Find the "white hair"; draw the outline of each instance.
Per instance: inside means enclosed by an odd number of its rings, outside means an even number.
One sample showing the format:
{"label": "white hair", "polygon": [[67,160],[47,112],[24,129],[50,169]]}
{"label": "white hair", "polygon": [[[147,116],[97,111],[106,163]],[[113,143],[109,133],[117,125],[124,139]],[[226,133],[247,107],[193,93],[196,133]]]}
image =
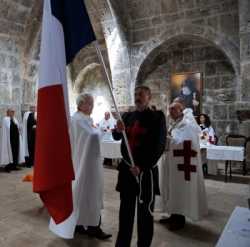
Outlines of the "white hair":
{"label": "white hair", "polygon": [[79,107],[83,104],[84,104],[91,99],[93,99],[93,96],[91,94],[87,93],[82,93],[78,95],[76,100],[76,104],[78,108]]}

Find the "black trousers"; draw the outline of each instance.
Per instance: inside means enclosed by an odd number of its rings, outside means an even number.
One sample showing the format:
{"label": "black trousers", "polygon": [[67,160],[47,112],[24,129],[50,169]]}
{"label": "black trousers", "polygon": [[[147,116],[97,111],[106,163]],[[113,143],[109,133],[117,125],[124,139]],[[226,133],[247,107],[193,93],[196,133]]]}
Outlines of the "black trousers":
{"label": "black trousers", "polygon": [[19,155],[19,132],[14,128],[12,129],[11,127],[10,132],[10,142],[11,148],[13,159],[13,164],[11,164],[11,166],[16,167],[18,165]]}
{"label": "black trousers", "polygon": [[28,167],[30,167],[34,166],[34,162],[35,150],[35,140],[36,132],[36,128],[32,128],[29,132],[28,137],[28,148],[29,154],[28,163]]}
{"label": "black trousers", "polygon": [[[153,223],[153,217],[150,213],[148,209],[149,203],[139,203],[136,193],[132,191],[124,193],[120,192],[120,201],[119,224],[119,230],[116,242],[116,247],[129,247],[131,243],[135,213],[135,209],[137,204],[137,216],[138,238],[137,247],[150,247],[153,237],[154,226]],[[154,199],[150,209],[153,211],[154,205]]]}
{"label": "black trousers", "polygon": [[11,147],[13,159],[13,163],[12,166],[15,167],[18,165],[19,149],[19,142],[13,141],[9,142],[11,143]]}

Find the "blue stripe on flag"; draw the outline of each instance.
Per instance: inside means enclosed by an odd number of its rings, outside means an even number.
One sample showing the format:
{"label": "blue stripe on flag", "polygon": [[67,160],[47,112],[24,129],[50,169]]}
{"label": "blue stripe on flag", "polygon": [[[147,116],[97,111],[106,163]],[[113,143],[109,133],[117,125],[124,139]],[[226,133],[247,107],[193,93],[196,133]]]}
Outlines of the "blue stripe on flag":
{"label": "blue stripe on flag", "polygon": [[67,64],[71,63],[75,56],[82,48],[96,39],[89,17],[83,0],[51,0],[51,9],[52,13],[61,23],[63,27],[65,40],[66,60]]}

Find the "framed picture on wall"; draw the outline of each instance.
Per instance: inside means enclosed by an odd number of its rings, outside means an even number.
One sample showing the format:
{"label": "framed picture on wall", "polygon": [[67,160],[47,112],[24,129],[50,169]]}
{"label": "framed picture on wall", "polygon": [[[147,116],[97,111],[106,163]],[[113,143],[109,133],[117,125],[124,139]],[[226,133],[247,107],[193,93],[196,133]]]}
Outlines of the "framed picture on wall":
{"label": "framed picture on wall", "polygon": [[201,113],[202,95],[203,84],[202,81],[202,73],[198,72],[189,72],[187,73],[180,73],[172,74],[171,77],[170,87],[171,93],[171,102],[176,98],[178,97],[182,99],[185,103],[186,107],[192,109],[195,116],[197,116]]}

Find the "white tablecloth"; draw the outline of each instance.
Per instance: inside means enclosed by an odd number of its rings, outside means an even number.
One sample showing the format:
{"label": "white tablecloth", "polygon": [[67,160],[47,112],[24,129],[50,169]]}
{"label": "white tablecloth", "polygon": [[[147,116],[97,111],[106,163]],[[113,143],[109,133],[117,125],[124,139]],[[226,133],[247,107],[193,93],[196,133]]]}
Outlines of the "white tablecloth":
{"label": "white tablecloth", "polygon": [[244,147],[231,146],[227,146],[207,145],[201,144],[200,147],[202,149],[206,149],[206,154],[208,169],[208,174],[210,174],[217,175],[218,161],[224,161],[228,160],[235,161],[243,161],[244,159]]}
{"label": "white tablecloth", "polygon": [[121,141],[102,141],[101,144],[101,155],[103,158],[107,158],[114,159],[122,158],[121,151],[120,152]]}
{"label": "white tablecloth", "polygon": [[217,244],[216,247],[249,247],[250,245],[250,210],[246,208],[238,207],[236,207],[230,217]]}
{"label": "white tablecloth", "polygon": [[206,145],[207,153],[207,159],[212,160],[224,160],[239,161],[243,161],[244,159],[244,147],[230,146],[222,146],[210,145]]}

